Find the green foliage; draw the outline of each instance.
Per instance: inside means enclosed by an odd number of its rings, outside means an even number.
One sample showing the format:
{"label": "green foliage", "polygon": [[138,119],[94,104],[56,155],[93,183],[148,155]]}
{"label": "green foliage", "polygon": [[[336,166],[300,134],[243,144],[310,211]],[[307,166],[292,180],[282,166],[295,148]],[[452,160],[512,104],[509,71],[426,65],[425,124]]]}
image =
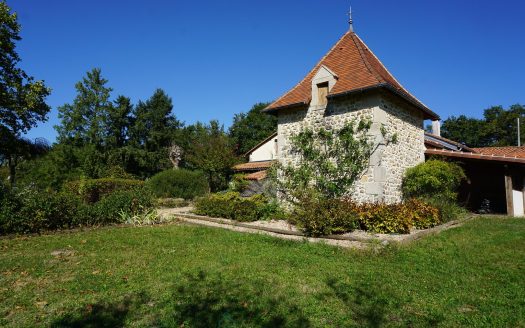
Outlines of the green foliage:
{"label": "green foliage", "polygon": [[9,192],[0,202],[0,234],[15,233],[25,233],[40,232],[44,230],[53,230],[70,228],[79,224],[84,218],[78,215],[82,212],[83,205],[79,198],[65,193],[44,192],[29,188],[24,190]]}
{"label": "green foliage", "polygon": [[336,199],[329,199],[312,197],[304,199],[302,205],[296,207],[290,216],[290,222],[297,225],[307,236],[321,236],[352,231],[358,227],[358,218],[355,207],[352,203],[343,201]]}
{"label": "green foliage", "polygon": [[[461,115],[457,117],[453,116],[449,117],[443,122],[442,131],[442,135],[447,138],[463,143],[471,147],[504,146],[510,146],[517,145],[517,117],[523,124],[525,117],[525,105],[516,104],[505,110],[502,106],[494,106],[485,110],[483,119],[472,118]],[[524,140],[525,136],[525,129],[521,128],[521,139]]]}
{"label": "green foliage", "polygon": [[138,213],[129,213],[122,210],[119,212],[120,218],[120,222],[136,226],[151,225],[163,222],[162,217],[158,215],[157,211],[153,209]]}
{"label": "green foliage", "polygon": [[117,97],[108,113],[105,124],[106,124],[106,143],[109,148],[117,148],[125,146],[128,140],[128,133],[134,119],[132,115],[133,109],[130,98],[121,95]]}
{"label": "green foliage", "polygon": [[[412,218],[413,226],[418,229],[425,229],[433,227],[441,223],[447,222],[447,220],[443,220],[443,216],[440,208],[433,203],[429,201],[424,201],[420,199],[414,198],[404,203],[404,204],[409,210]],[[453,218],[457,219],[458,217]]]}
{"label": "green foliage", "polygon": [[270,104],[268,103],[257,103],[246,113],[235,114],[232,125],[229,130],[229,135],[233,142],[235,149],[236,155],[243,155],[255,146],[273,133],[277,131],[277,116],[267,114],[261,111]]}
{"label": "green foliage", "polygon": [[442,222],[438,208],[426,202],[416,199],[411,199],[403,203],[395,204],[375,203],[357,204],[347,199],[330,199],[314,197],[305,198],[302,205],[295,208],[289,217],[290,222],[297,225],[307,236],[319,236],[350,232],[358,228],[375,233],[409,233],[412,228],[424,229],[432,227]]}
{"label": "green foliage", "polygon": [[3,192],[0,201],[0,234],[19,233],[37,233],[47,230],[67,229],[82,226],[102,225],[116,223],[123,223],[121,220],[124,215],[132,216],[141,215],[151,210],[154,206],[152,194],[140,188],[132,190],[113,192],[95,203],[85,203],[78,195],[67,192],[51,192],[30,188],[24,188],[19,190]]}
{"label": "green foliage", "polygon": [[359,215],[361,226],[363,230],[378,233],[409,233],[413,223],[411,219],[411,210],[401,204],[392,204],[392,205],[381,203],[368,203],[359,208]]}
{"label": "green foliage", "polygon": [[75,86],[77,95],[72,104],[66,104],[58,108],[59,114],[58,116],[61,121],[60,125],[56,126],[59,142],[82,146],[89,144],[97,147],[101,147],[105,144],[106,130],[106,124],[108,121],[108,115],[111,110],[112,106],[110,99],[110,95],[112,88],[106,86],[107,80],[102,77],[100,68],[95,68],[88,72],[86,76],[79,82]]}
{"label": "green foliage", "polygon": [[277,175],[277,179],[279,191],[289,201],[299,206],[303,199],[310,197],[310,194],[315,193],[320,197],[328,198],[337,198],[349,193],[354,183],[366,168],[373,149],[373,145],[366,134],[370,127],[370,122],[360,121],[359,123],[351,122],[338,131],[328,131],[321,128],[318,132],[307,128],[291,138],[292,151],[298,155],[298,163],[281,166]]}
{"label": "green foliage", "polygon": [[214,217],[218,217],[247,222],[261,220],[271,218],[275,214],[279,214],[279,209],[275,204],[269,205],[268,201],[263,195],[256,195],[249,197],[240,197],[239,193],[235,192],[227,192],[223,193],[210,194],[206,197],[198,198],[195,203],[195,213],[198,214]]}
{"label": "green foliage", "polygon": [[13,13],[5,1],[0,1],[0,8],[0,165],[8,164],[11,186],[15,185],[16,170],[21,158],[28,158],[28,148],[32,144],[20,136],[31,128],[36,126],[38,122],[45,121],[51,108],[44,102],[51,91],[42,81],[36,81],[18,65],[21,60],[16,50],[16,42],[22,39],[19,34],[21,27],[17,20],[17,14]]}
{"label": "green foliage", "polygon": [[144,102],[140,101],[135,108],[133,113],[134,119],[134,123],[130,131],[130,143],[135,146],[143,149],[149,152],[157,152],[163,150],[170,145],[176,136],[176,132],[182,125],[172,113],[173,106],[171,98],[161,89],[157,89],[151,97]]}
{"label": "green foliage", "polygon": [[234,174],[231,181],[230,182],[229,186],[229,190],[236,192],[241,192],[245,190],[249,185],[250,183],[251,182],[244,177],[247,175],[238,173],[239,174]]}
{"label": "green foliage", "polygon": [[93,203],[97,202],[105,196],[113,193],[117,191],[130,191],[139,189],[144,185],[144,181],[139,180],[112,178],[103,178],[99,179],[84,179],[68,182],[64,186],[65,190],[82,198],[86,203]]}
{"label": "green foliage", "polygon": [[182,125],[171,112],[173,107],[171,98],[161,89],[157,89],[147,101],[139,101],[138,106],[133,106],[129,98],[120,95],[115,101],[111,100],[111,88],[106,86],[108,81],[102,77],[100,69],[92,69],[82,81],[76,84],[77,94],[72,104],[66,104],[59,108],[60,123],[56,128],[59,134],[59,143],[57,147],[71,147],[70,156],[66,157],[68,166],[72,166],[75,171],[80,171],[82,175],[91,178],[99,178],[113,176],[114,167],[119,167],[124,173],[143,178],[149,177],[156,173],[172,166],[168,156],[168,147],[179,138]]}
{"label": "green foliage", "polygon": [[216,121],[211,121],[209,125],[204,125],[200,123],[187,127],[184,132],[187,144],[182,146],[186,148],[185,165],[188,168],[204,172],[207,177],[211,191],[214,192],[227,189],[230,178],[232,174],[232,166],[238,162],[238,160],[233,151],[231,145],[231,141],[225,133],[223,127]]}
{"label": "green foliage", "polygon": [[90,224],[95,225],[103,225],[115,223],[124,223],[123,218],[130,217],[146,213],[153,208],[154,204],[153,196],[147,191],[143,189],[134,189],[136,190],[120,191],[114,192],[103,198],[92,206],[91,207],[89,212],[91,219]]}
{"label": "green foliage", "polygon": [[209,190],[208,182],[205,175],[199,171],[193,171],[185,169],[170,169],[165,171],[164,171],[157,174],[148,180],[146,184],[153,192],[158,197],[170,197],[188,199],[192,199],[198,196],[202,196],[208,192]]}
{"label": "green foliage", "polygon": [[376,203],[364,204],[357,207],[360,223],[363,230],[379,233],[409,233],[412,228],[426,229],[434,226],[440,223],[439,213],[438,209],[428,204],[416,199],[412,199],[404,203],[392,204]]}
{"label": "green foliage", "polygon": [[468,213],[467,210],[459,205],[454,201],[445,198],[439,197],[433,197],[431,198],[425,198],[424,201],[429,204],[438,209],[439,213],[440,221],[443,222],[447,222],[459,219],[463,217]]}
{"label": "green foliage", "polygon": [[455,201],[457,197],[457,190],[462,182],[466,177],[462,168],[458,165],[454,163],[437,160],[429,160],[407,170],[403,181],[402,188],[403,194],[405,198],[418,197],[429,198],[438,197],[452,201]]}

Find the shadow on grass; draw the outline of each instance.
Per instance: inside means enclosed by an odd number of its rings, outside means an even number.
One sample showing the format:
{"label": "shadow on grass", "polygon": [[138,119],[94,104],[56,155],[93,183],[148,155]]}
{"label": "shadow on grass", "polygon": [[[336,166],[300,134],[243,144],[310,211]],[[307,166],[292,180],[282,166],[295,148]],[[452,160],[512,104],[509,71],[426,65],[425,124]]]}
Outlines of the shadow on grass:
{"label": "shadow on grass", "polygon": [[[169,327],[178,326],[193,327],[309,327],[310,323],[297,306],[282,298],[265,292],[265,284],[252,284],[237,280],[225,279],[220,275],[212,276],[201,271],[197,274],[187,275],[176,287],[168,306],[170,313],[156,326]],[[274,290],[270,285],[268,291]]]}
{"label": "shadow on grass", "polygon": [[428,327],[437,326],[442,320],[441,316],[425,315],[419,314],[418,317],[406,310],[410,308],[406,300],[403,300],[392,292],[388,286],[379,286],[367,283],[357,287],[351,286],[334,278],[330,278],[325,282],[329,288],[330,292],[321,296],[323,298],[329,298],[334,296],[344,304],[352,319],[353,323],[359,326],[371,327],[396,326],[417,326],[422,325]]}
{"label": "shadow on grass", "polygon": [[149,297],[144,293],[137,294],[125,297],[121,302],[113,303],[99,303],[87,306],[74,314],[68,314],[61,318],[54,321],[50,326],[63,328],[72,327],[124,327],[126,319],[141,306],[149,301]]}

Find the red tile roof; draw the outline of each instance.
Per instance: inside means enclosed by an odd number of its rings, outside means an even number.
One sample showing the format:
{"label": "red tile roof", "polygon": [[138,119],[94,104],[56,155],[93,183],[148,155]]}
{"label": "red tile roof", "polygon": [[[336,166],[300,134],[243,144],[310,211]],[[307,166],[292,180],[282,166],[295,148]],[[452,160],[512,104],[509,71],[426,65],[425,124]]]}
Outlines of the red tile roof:
{"label": "red tile roof", "polygon": [[472,148],[477,152],[486,155],[500,156],[520,158],[525,158],[525,146],[517,147],[519,146],[505,146],[503,147],[488,147]]}
{"label": "red tile roof", "polygon": [[257,181],[265,179],[267,176],[267,171],[265,170],[261,171],[260,171],[245,175],[245,179]]}
{"label": "red tile roof", "polygon": [[483,154],[481,153],[476,153],[457,151],[448,150],[440,149],[426,149],[425,154],[428,155],[436,155],[455,158],[460,158],[477,160],[497,162],[504,163],[514,163],[525,164],[525,157],[521,158],[517,157],[504,156]]}
{"label": "red tile roof", "polygon": [[439,116],[433,112],[412,95],[396,80],[379,60],[356,34],[352,32],[347,32],[335,45],[317,64],[307,75],[306,77],[293,88],[267,107],[265,111],[274,111],[285,107],[289,107],[297,105],[307,105],[311,99],[311,81],[319,69],[323,66],[334,72],[337,77],[337,81],[334,86],[330,91],[328,97],[332,97],[366,89],[380,88],[384,88],[407,100],[425,113],[425,118],[438,120]]}
{"label": "red tile roof", "polygon": [[241,164],[236,165],[232,168],[236,171],[257,171],[267,169],[275,162],[273,161],[260,161],[256,162],[249,162]]}

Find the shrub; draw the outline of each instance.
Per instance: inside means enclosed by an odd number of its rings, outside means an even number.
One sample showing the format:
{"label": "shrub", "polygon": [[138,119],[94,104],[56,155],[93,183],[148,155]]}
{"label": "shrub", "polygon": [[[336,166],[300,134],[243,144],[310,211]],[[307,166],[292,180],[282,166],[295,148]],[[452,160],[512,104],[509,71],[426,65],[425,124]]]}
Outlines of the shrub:
{"label": "shrub", "polygon": [[83,204],[79,198],[71,195],[63,193],[45,192],[28,188],[19,191],[10,193],[1,201],[0,208],[0,233],[4,234],[11,233],[29,233],[40,232],[44,230],[52,230],[70,228],[76,225],[79,213]]}
{"label": "shrub", "polygon": [[242,192],[249,186],[250,182],[250,181],[245,178],[246,174],[235,174],[230,182],[229,186],[229,190],[237,192]]}
{"label": "shrub", "polygon": [[404,205],[411,214],[414,227],[420,229],[424,229],[432,227],[444,222],[441,218],[439,208],[428,202],[425,202],[419,199],[411,199],[404,204]]}
{"label": "shrub", "polygon": [[312,197],[304,200],[301,206],[297,207],[290,216],[291,222],[298,225],[304,233],[310,236],[318,236],[351,231],[358,227],[358,218],[356,208],[354,204],[336,199],[329,199]]}
{"label": "shrub", "polygon": [[455,201],[457,197],[457,190],[462,182],[466,177],[462,168],[458,164],[437,160],[430,160],[408,169],[403,180],[402,189],[404,197],[408,199],[414,197],[432,198],[438,196],[445,199]]}
{"label": "shrub", "polygon": [[263,219],[272,218],[275,213],[280,215],[278,206],[275,204],[269,205],[271,204],[263,195],[256,195],[249,197],[240,197],[239,192],[227,192],[223,193],[212,194],[206,197],[198,198],[195,203],[195,213],[215,217],[220,217],[244,222],[255,221]]}
{"label": "shrub", "polygon": [[136,226],[147,225],[151,225],[163,222],[164,221],[161,216],[159,216],[156,210],[152,209],[141,213],[127,213],[124,211],[119,212],[120,218],[120,222],[127,224],[131,224]]}
{"label": "shrub", "polygon": [[459,206],[456,202],[446,199],[438,197],[431,198],[425,199],[427,203],[438,209],[440,221],[443,222],[447,222],[458,219],[465,215],[467,212],[463,207]]}
{"label": "shrub", "polygon": [[395,204],[376,203],[358,204],[346,199],[331,199],[311,197],[300,206],[296,207],[290,216],[291,223],[298,225],[307,236],[318,236],[349,232],[359,227],[364,230],[379,233],[409,233],[412,228],[425,229],[439,224],[441,221],[438,209],[430,204],[417,199],[411,199],[403,203]]}
{"label": "shrub", "polygon": [[208,182],[205,176],[202,172],[183,169],[171,169],[159,173],[155,175],[147,181],[147,185],[157,197],[192,199],[198,196],[205,195],[209,190]]}
{"label": "shrub", "polygon": [[144,189],[136,189],[138,190],[123,191],[119,191],[108,195],[93,205],[89,213],[91,217],[90,224],[95,225],[100,225],[118,223],[125,223],[121,221],[122,213],[127,214],[132,216],[137,214],[141,214],[153,208],[154,206],[154,202],[153,195],[148,191]]}
{"label": "shrub", "polygon": [[409,233],[413,225],[412,217],[409,209],[401,204],[370,203],[371,204],[365,204],[359,207],[359,216],[360,224],[363,230],[379,233]]}
{"label": "shrub", "polygon": [[113,178],[102,178],[100,179],[82,179],[65,183],[63,189],[67,192],[78,195],[86,202],[92,204],[97,202],[105,196],[117,191],[128,191],[140,189],[144,184],[144,182],[140,180]]}
{"label": "shrub", "polygon": [[3,193],[0,202],[0,234],[17,233],[36,233],[48,230],[66,229],[80,226],[101,225],[121,222],[121,213],[129,214],[130,216],[137,215],[150,211],[153,207],[153,198],[150,193],[140,189],[116,192],[107,196],[95,204],[84,203],[78,195],[65,192],[47,192],[36,190],[32,188],[26,188],[20,190]]}

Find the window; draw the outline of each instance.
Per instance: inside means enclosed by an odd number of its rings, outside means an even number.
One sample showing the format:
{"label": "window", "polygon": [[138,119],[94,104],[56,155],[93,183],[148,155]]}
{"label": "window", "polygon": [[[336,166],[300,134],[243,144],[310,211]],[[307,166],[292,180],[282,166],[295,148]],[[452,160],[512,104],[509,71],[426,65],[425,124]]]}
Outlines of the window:
{"label": "window", "polygon": [[329,86],[328,82],[324,82],[324,83],[317,84],[318,94],[318,105],[323,106],[327,105],[328,88]]}

